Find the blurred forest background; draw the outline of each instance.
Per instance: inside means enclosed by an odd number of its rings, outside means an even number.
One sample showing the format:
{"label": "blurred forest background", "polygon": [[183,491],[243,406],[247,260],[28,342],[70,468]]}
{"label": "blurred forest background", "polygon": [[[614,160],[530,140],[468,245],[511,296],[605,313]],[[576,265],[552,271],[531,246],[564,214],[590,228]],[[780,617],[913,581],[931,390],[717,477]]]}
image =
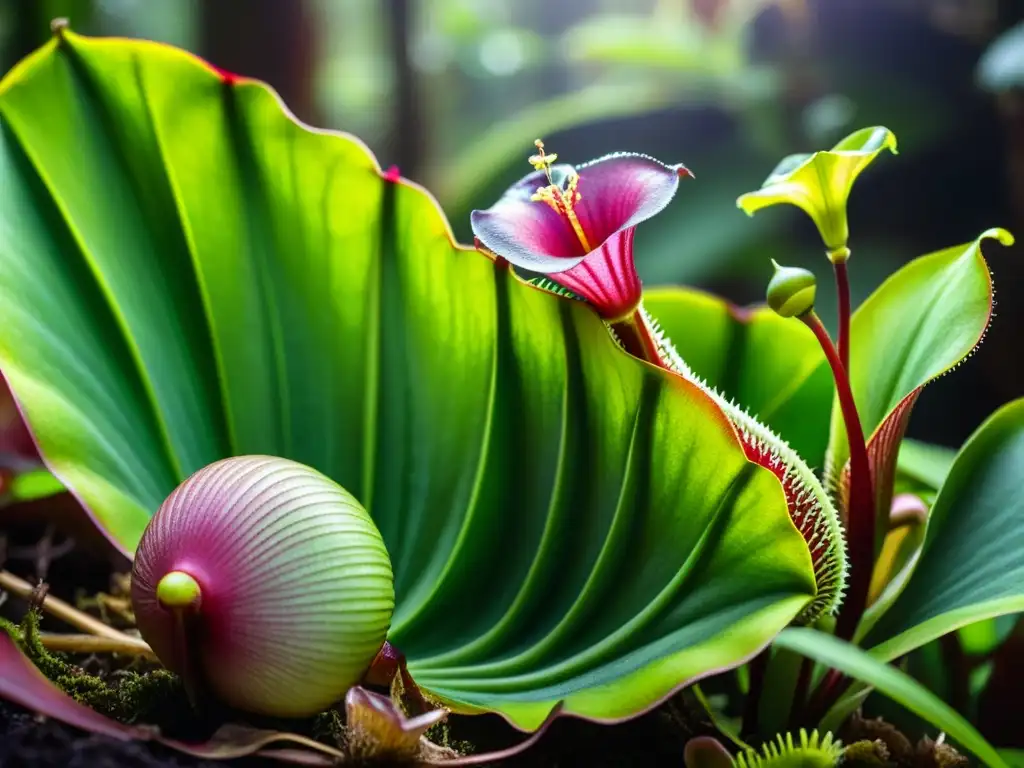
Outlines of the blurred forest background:
{"label": "blurred forest background", "polygon": [[[749,220],[734,206],[737,195],[757,187],[782,155],[824,148],[856,128],[881,123],[897,133],[901,155],[880,157],[856,186],[851,205],[851,273],[855,302],[865,298],[888,273],[917,255],[972,239],[989,226],[1005,226],[1024,239],[1024,0],[0,0],[0,62],[5,70],[48,37],[50,18],[65,16],[79,33],[151,38],[193,50],[220,67],[265,80],[278,90],[297,116],[310,123],[356,133],[376,152],[383,166],[392,164],[436,193],[460,239],[469,242],[469,211],[489,206],[505,186],[525,173],[533,139],[541,136],[566,162],[581,162],[615,150],[643,151],[667,162],[683,162],[695,172],[668,211],[637,231],[636,256],[645,283],[688,283],[719,293],[740,304],[759,301],[770,274],[769,257],[815,269],[823,286],[831,286],[830,268],[810,221],[793,209],[772,208]],[[993,247],[987,251],[998,289],[997,318],[982,350],[956,372],[925,391],[910,427],[910,435],[956,447],[997,406],[1024,392],[1024,253]],[[830,322],[834,304],[830,290],[820,290],[821,315]]]}

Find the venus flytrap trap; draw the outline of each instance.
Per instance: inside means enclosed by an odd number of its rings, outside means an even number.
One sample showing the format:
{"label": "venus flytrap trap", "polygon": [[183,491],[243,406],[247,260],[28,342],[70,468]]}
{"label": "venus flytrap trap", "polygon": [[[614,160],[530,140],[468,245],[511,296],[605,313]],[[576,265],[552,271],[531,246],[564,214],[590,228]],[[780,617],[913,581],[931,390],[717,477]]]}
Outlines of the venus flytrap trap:
{"label": "venus flytrap trap", "polygon": [[685,768],[832,768],[842,763],[849,754],[857,754],[864,742],[851,745],[852,749],[845,749],[842,743],[830,733],[821,734],[816,730],[809,733],[802,728],[796,735],[792,733],[780,734],[768,741],[759,749],[750,748],[741,750],[733,757],[718,740],[707,736],[691,739],[687,744],[684,755]]}

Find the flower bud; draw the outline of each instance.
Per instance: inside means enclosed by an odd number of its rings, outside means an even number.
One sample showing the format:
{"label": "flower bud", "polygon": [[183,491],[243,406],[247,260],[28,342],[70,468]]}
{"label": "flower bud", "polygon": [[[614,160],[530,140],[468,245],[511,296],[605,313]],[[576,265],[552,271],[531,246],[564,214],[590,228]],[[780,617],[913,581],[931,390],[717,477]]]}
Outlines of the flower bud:
{"label": "flower bud", "polygon": [[788,318],[801,316],[813,309],[816,291],[816,279],[810,271],[800,268],[782,266],[773,260],[775,272],[767,288],[767,303],[780,316]]}

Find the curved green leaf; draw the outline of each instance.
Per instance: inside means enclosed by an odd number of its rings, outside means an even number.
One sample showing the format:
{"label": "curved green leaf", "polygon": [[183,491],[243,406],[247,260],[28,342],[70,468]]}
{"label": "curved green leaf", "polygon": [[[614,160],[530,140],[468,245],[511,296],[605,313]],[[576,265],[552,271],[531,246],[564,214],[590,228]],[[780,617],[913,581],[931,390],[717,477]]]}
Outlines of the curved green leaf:
{"label": "curved green leaf", "polygon": [[953,449],[908,438],[902,441],[899,449],[897,469],[900,474],[912,479],[934,490],[938,490],[943,485],[955,458],[957,452]]}
{"label": "curved green leaf", "polygon": [[894,493],[912,493],[922,498],[930,505],[934,500],[934,495],[943,484],[956,455],[956,450],[944,446],[931,444],[907,438],[900,444],[897,458]]}
{"label": "curved green leaf", "polygon": [[223,75],[179,50],[149,43],[88,39],[65,32],[9,74],[0,89],[0,321],[0,362],[38,438],[45,459],[125,550],[132,551],[152,511],[189,472],[226,455],[272,453],[312,465],[350,490],[369,509],[387,544],[395,574],[396,608],[390,638],[406,655],[417,681],[457,709],[498,711],[521,728],[536,729],[560,701],[567,713],[603,720],[631,717],[691,680],[738,664],[758,651],[808,603],[815,591],[809,551],[788,515],[782,489],[772,474],[747,461],[725,416],[698,387],[623,354],[588,306],[536,289],[480,254],[455,247],[438,207],[424,191],[381,170],[358,141],[298,125],[263,84]]}
{"label": "curved green leaf", "polygon": [[865,643],[880,658],[893,659],[960,627],[1003,614],[1024,611],[1024,498],[1021,494],[1021,469],[1024,465],[1024,398],[1006,405],[987,420],[965,444],[955,460],[932,508],[925,543],[914,573],[898,599],[867,635]]}
{"label": "curved green leaf", "polygon": [[811,331],[802,324],[783,319],[766,307],[740,308],[712,295],[690,288],[658,287],[644,291],[644,306],[657,321],[692,370],[712,387],[733,400],[784,439],[811,466],[822,466],[827,438],[827,422],[832,400],[833,384],[824,356]]}
{"label": "curved green leaf", "polygon": [[[988,328],[992,307],[992,280],[980,246],[985,239],[994,238],[1009,246],[1014,240],[1007,231],[993,228],[981,234],[976,240],[917,258],[889,277],[854,313],[851,323],[850,350],[850,375],[852,389],[868,444],[876,495],[876,509],[880,522],[888,517],[899,449],[912,408],[923,387],[956,366],[974,350]],[[837,483],[849,458],[848,442],[839,404],[834,402],[825,472]],[[878,525],[879,543],[888,525]]]}
{"label": "curved green leaf", "polygon": [[839,671],[852,678],[865,682],[944,732],[992,768],[1006,768],[1006,763],[996,751],[972,725],[952,708],[915,680],[901,671],[873,657],[854,645],[827,634],[807,628],[793,628],[783,631],[774,643],[779,646],[794,651]]}

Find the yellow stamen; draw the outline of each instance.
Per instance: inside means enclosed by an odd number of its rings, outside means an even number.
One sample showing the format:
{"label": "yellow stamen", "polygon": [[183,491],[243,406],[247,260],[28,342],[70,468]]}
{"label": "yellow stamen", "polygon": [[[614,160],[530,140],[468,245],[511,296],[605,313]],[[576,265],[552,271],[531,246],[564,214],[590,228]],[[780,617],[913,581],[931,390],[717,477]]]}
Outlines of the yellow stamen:
{"label": "yellow stamen", "polygon": [[581,195],[577,190],[579,179],[579,175],[574,172],[569,180],[566,191],[561,195],[565,210],[565,214],[573,228],[585,251],[589,253],[592,249],[576,214],[574,210],[575,203],[581,199]]}
{"label": "yellow stamen", "polygon": [[547,154],[544,150],[544,143],[538,138],[534,143],[539,153],[528,158],[530,163],[536,170],[544,170],[549,186],[538,188],[530,199],[535,202],[543,202],[568,220],[585,251],[589,253],[592,249],[574,209],[575,204],[583,197],[578,191],[579,177],[573,170],[570,174],[564,190],[554,183],[551,173],[551,167],[557,158],[557,154]]}
{"label": "yellow stamen", "polygon": [[551,175],[550,168],[557,159],[557,154],[546,154],[544,150],[544,142],[537,138],[534,143],[539,153],[531,156],[528,161],[536,170],[543,170],[547,178],[549,185],[553,183]]}

